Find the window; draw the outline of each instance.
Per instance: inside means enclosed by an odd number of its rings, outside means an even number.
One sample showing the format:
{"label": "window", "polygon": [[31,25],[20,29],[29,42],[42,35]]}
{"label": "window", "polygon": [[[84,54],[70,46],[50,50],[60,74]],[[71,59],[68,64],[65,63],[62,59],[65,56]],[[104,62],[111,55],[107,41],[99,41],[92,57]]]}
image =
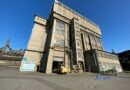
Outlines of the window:
{"label": "window", "polygon": [[64,35],[64,31],[57,28],[56,29],[56,34],[63,35]]}
{"label": "window", "polygon": [[114,56],[112,54],[112,58],[114,61]]}
{"label": "window", "polygon": [[81,41],[77,40],[77,46],[79,47],[81,43],[79,42]]}
{"label": "window", "polygon": [[115,54],[114,59],[117,60],[118,60],[118,58]]}
{"label": "window", "polygon": [[99,62],[100,71],[103,71],[102,64],[103,63]]}
{"label": "window", "polygon": [[102,66],[103,71],[105,68],[106,68],[104,62],[102,62],[101,64]]}
{"label": "window", "polygon": [[75,24],[76,29],[79,29],[79,25],[76,21]]}
{"label": "window", "polygon": [[91,43],[95,44],[95,37],[94,36],[90,36]]}
{"label": "window", "polygon": [[110,57],[111,55],[110,59],[113,59],[113,56],[111,54]]}
{"label": "window", "polygon": [[78,53],[78,58],[82,59],[82,54],[79,50]]}
{"label": "window", "polygon": [[76,32],[76,37],[79,38],[80,38],[80,32]]}
{"label": "window", "polygon": [[64,46],[64,40],[56,39],[56,45]]}
{"label": "window", "polygon": [[108,65],[105,61],[104,63],[104,67],[107,68],[108,66]]}
{"label": "window", "polygon": [[63,22],[57,20],[56,25],[56,34],[64,35],[65,25]]}
{"label": "window", "polygon": [[86,43],[89,43],[88,33],[85,33],[84,37],[85,35],[85,39]]}
{"label": "window", "polygon": [[97,48],[95,40],[95,37],[91,35],[90,38],[91,44],[93,49],[96,49]]}
{"label": "window", "polygon": [[109,67],[109,63],[106,62],[106,66],[108,70]]}
{"label": "window", "polygon": [[57,21],[56,28],[58,28],[62,30],[64,30],[65,25],[64,24],[63,22],[59,21]]}
{"label": "window", "polygon": [[96,37],[95,38],[96,43],[100,50],[101,49],[102,49],[101,41],[100,38]]}
{"label": "window", "polygon": [[109,55],[109,59],[111,59],[111,55],[109,53],[108,57]]}

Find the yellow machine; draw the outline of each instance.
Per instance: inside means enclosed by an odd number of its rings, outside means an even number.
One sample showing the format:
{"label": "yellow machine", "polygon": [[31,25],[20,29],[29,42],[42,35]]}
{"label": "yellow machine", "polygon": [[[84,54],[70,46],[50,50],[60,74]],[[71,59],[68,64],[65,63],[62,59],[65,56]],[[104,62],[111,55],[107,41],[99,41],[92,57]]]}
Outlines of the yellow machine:
{"label": "yellow machine", "polygon": [[64,66],[61,66],[59,70],[59,73],[62,74],[67,74],[69,70],[67,70],[69,69]]}

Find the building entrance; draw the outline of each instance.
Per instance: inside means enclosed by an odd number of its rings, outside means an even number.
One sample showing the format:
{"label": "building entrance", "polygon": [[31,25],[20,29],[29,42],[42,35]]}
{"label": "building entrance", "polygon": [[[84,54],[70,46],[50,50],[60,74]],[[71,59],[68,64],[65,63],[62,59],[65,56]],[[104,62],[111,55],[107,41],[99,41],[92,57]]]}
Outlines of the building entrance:
{"label": "building entrance", "polygon": [[53,73],[57,73],[62,65],[63,65],[63,62],[61,61],[53,61],[52,71]]}

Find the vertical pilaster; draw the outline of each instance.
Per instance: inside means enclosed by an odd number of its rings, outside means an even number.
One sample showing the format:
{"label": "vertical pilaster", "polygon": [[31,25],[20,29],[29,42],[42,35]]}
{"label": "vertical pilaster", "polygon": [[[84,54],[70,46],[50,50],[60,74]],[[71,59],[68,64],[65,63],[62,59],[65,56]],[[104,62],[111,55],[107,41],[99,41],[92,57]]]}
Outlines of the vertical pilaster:
{"label": "vertical pilaster", "polygon": [[69,41],[68,42],[69,38],[68,35],[69,37],[68,33],[69,35],[68,31],[69,32],[68,24],[65,24],[65,39],[64,37],[65,43],[65,47],[64,45],[65,49],[64,51],[65,63],[65,68],[66,66],[69,70],[70,66],[69,61],[68,53],[66,49],[70,48],[69,47],[68,43]]}
{"label": "vertical pilaster", "polygon": [[56,23],[56,19],[54,19],[52,29],[52,34],[50,47],[47,61],[46,70],[46,74],[52,73],[52,69],[53,61],[53,53],[54,49],[53,51],[54,47],[54,45],[55,41],[54,43],[55,39],[55,31]]}

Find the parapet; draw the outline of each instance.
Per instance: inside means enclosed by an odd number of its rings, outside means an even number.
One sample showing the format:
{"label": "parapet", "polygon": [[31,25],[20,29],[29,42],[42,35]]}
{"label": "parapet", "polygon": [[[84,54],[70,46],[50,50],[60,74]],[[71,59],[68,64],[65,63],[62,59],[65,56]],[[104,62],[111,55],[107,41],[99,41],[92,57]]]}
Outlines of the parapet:
{"label": "parapet", "polygon": [[41,17],[36,15],[34,21],[35,22],[42,25],[46,25],[47,20],[46,20]]}

